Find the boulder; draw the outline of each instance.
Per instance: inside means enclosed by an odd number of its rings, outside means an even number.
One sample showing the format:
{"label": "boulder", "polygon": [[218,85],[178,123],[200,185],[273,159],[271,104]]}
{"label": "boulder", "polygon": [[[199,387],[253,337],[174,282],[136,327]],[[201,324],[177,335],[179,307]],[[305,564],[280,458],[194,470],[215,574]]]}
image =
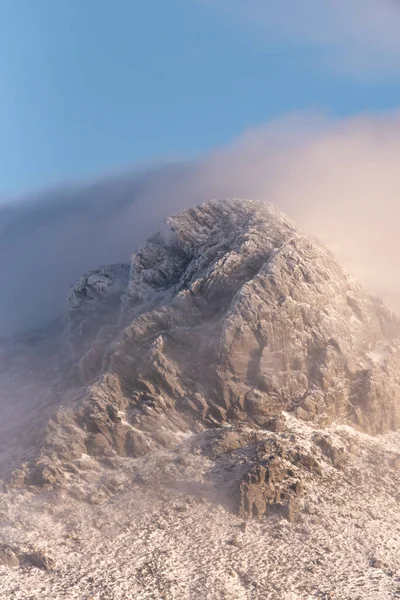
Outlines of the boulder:
{"label": "boulder", "polygon": [[2,565],[11,568],[15,568],[20,566],[20,562],[19,558],[14,549],[4,543],[3,545],[0,545],[0,565]]}

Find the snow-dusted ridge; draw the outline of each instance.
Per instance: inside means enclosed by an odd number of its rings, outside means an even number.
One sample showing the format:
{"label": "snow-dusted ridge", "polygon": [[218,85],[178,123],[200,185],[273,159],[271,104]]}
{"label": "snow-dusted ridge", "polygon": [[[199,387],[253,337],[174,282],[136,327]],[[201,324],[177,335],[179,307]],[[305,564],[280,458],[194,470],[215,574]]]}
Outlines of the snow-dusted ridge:
{"label": "snow-dusted ridge", "polygon": [[[399,476],[400,374],[399,321],[340,267],[332,255],[301,232],[273,206],[247,200],[233,199],[206,203],[167,219],[166,228],[133,254],[130,265],[104,266],[81,277],[70,289],[63,329],[58,325],[44,333],[3,343],[0,368],[0,491],[3,524],[0,533],[8,548],[0,548],[0,572],[5,598],[283,598],[390,598],[399,591],[400,566],[397,505]],[[46,574],[31,565],[38,550],[52,556],[60,566]],[[39,531],[30,523],[27,515],[34,505],[41,514]],[[18,575],[2,564],[12,555],[22,565]],[[266,514],[270,518],[243,523]]]}

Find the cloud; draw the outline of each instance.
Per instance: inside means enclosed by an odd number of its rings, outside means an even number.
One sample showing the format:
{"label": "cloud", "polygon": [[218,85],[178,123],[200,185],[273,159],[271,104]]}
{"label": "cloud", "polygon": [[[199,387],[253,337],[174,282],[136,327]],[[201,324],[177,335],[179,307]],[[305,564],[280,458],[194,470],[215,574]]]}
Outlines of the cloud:
{"label": "cloud", "polygon": [[130,255],[148,236],[161,227],[163,219],[172,213],[215,197],[245,197],[274,202],[305,229],[326,243],[349,270],[355,273],[372,292],[383,296],[388,303],[400,313],[400,279],[398,275],[398,258],[400,254],[400,171],[398,167],[400,152],[400,114],[368,115],[340,121],[320,114],[291,115],[246,132],[227,146],[218,148],[194,161],[161,165],[101,180],[90,185],[62,188],[0,205],[0,335],[41,325],[62,314],[68,286],[84,271],[107,263],[129,261]]}
{"label": "cloud", "polygon": [[283,40],[287,42],[304,44],[317,50],[322,61],[340,71],[363,77],[386,77],[400,74],[400,0],[281,0],[277,3],[273,0],[195,0],[201,4],[206,5],[223,12],[241,24],[251,25],[254,31],[258,31],[267,36],[268,40]]}

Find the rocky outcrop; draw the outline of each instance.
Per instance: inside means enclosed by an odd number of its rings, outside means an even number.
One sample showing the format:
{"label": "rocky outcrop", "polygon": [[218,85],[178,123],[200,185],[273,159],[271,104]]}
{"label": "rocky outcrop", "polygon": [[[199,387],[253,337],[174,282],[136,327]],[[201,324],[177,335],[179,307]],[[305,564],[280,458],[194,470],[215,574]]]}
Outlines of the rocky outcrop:
{"label": "rocky outcrop", "polygon": [[50,557],[40,551],[31,553],[25,554],[24,553],[23,558],[25,564],[29,565],[41,570],[46,571],[52,571],[55,569],[56,565],[55,561]]}
{"label": "rocky outcrop", "polygon": [[294,508],[299,497],[303,491],[303,474],[305,470],[317,476],[321,476],[321,468],[315,457],[309,452],[289,447],[278,440],[274,439],[267,442],[262,442],[251,448],[252,456],[238,486],[238,512],[241,517],[261,517],[270,510],[278,510],[292,520],[294,516]]}
{"label": "rocky outcrop", "polygon": [[71,360],[80,378],[84,380],[89,380],[99,371],[104,350],[107,343],[115,334],[114,325],[117,318],[120,306],[121,298],[126,289],[129,276],[129,264],[115,264],[109,266],[105,266],[81,276],[71,287],[68,294],[65,317],[67,342]]}
{"label": "rocky outcrop", "polygon": [[[367,294],[356,281],[339,266],[332,255],[305,236],[273,206],[245,200],[210,201],[168,219],[165,232],[150,239],[132,258],[129,278],[121,300],[118,318],[118,334],[105,343],[99,336],[90,343],[97,353],[97,365],[112,374],[122,391],[115,401],[135,428],[146,431],[164,426],[181,429],[245,422],[266,429],[276,426],[282,411],[292,411],[300,418],[323,426],[333,420],[353,424],[372,434],[397,428],[400,422],[400,364],[398,343],[399,323],[381,303]],[[90,359],[90,349],[80,362],[82,373]],[[91,393],[105,395],[103,381],[100,387],[95,385]],[[121,297],[122,278],[116,294]]]}
{"label": "rocky outcrop", "polygon": [[20,560],[13,548],[3,543],[0,547],[0,565],[11,568],[15,568],[20,566]]}
{"label": "rocky outcrop", "polygon": [[23,552],[16,548],[6,544],[0,544],[0,566],[4,566],[10,568],[16,568],[22,566],[29,566],[37,568],[44,571],[51,571],[55,569],[56,564],[54,560],[41,551]]}
{"label": "rocky outcrop", "polygon": [[118,309],[122,295],[125,291],[128,281],[130,267],[126,264],[116,264],[99,268],[81,276],[71,287],[68,294],[66,312],[66,318],[67,326],[72,336],[76,335],[79,339],[86,340],[91,338],[91,332],[94,324],[103,321],[109,322],[111,313]]}
{"label": "rocky outcrop", "polygon": [[[353,425],[373,435],[400,427],[400,376],[399,321],[377,300],[372,297],[339,265],[331,254],[299,230],[272,205],[236,199],[209,202],[167,219],[165,230],[152,238],[132,256],[131,264],[103,267],[80,278],[69,291],[65,336],[69,350],[69,368],[74,374],[75,391],[57,392],[64,400],[48,422],[43,438],[41,462],[35,462],[30,484],[45,486],[58,477],[44,458],[50,456],[62,462],[88,454],[99,459],[142,456],[156,447],[173,445],[174,434],[204,430],[227,424],[255,431],[285,431],[284,411],[321,428],[333,421]],[[243,477],[240,494],[244,512],[262,514],[267,504],[280,502],[277,493],[291,499],[290,457],[281,458],[275,451],[274,458],[261,458]],[[256,440],[234,432],[209,450],[212,459]],[[340,453],[320,439],[320,446],[333,463],[340,464]]]}

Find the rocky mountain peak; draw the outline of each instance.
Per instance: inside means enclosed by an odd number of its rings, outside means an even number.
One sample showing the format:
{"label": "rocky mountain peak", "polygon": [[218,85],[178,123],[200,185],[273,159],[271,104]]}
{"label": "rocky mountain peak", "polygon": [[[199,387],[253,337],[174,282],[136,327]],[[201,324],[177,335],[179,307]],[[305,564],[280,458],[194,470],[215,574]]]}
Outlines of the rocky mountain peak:
{"label": "rocky mountain peak", "polygon": [[[272,205],[253,201],[234,199],[208,202],[167,219],[165,230],[155,235],[133,254],[130,265],[121,264],[102,267],[79,278],[69,291],[64,329],[56,355],[44,336],[40,348],[51,348],[51,361],[33,347],[23,358],[25,366],[35,354],[34,373],[42,372],[46,398],[51,398],[50,407],[40,414],[50,415],[43,434],[34,434],[40,456],[69,461],[86,453],[94,457],[141,456],[160,446],[169,445],[176,435],[228,426],[263,431],[279,431],[287,414],[322,428],[333,422],[352,425],[374,435],[398,428],[400,421],[400,366],[397,319],[342,269],[330,252],[309,238]],[[59,373],[54,382],[54,364]],[[10,364],[5,350],[4,364]]]}
{"label": "rocky mountain peak", "polygon": [[[169,218],[164,231],[154,236],[132,256],[130,269],[125,265],[105,267],[80,278],[70,291],[67,313],[71,338],[75,344],[78,331],[84,341],[76,363],[81,382],[91,383],[90,392],[82,401],[81,413],[91,412],[94,398],[100,412],[106,413],[107,398],[112,397],[114,406],[125,415],[127,434],[134,426],[146,440],[145,448],[153,443],[153,433],[161,431],[184,431],[230,423],[269,429],[285,411],[321,426],[334,421],[351,424],[373,434],[398,428],[400,417],[399,353],[396,340],[399,330],[398,322],[382,303],[373,298],[340,266],[329,252],[300,231],[273,206],[255,201],[232,199],[208,202]],[[81,433],[85,446],[95,447],[91,435]]]}
{"label": "rocky mountain peak", "polygon": [[[369,539],[380,537],[383,520],[388,540],[398,528],[398,432],[400,421],[400,363],[399,322],[378,299],[372,297],[337,262],[331,253],[301,231],[273,206],[255,201],[234,199],[208,202],[167,219],[165,229],[154,236],[133,254],[130,264],[107,265],[83,275],[69,289],[65,317],[45,329],[0,342],[0,503],[31,521],[32,506],[40,506],[47,519],[58,510],[54,532],[59,531],[59,522],[72,523],[78,514],[103,527],[114,518],[111,540],[131,509],[141,512],[143,507],[168,524],[167,538],[181,519],[191,519],[188,530],[178,538],[193,541],[192,528],[212,512],[212,536],[222,517],[230,523],[229,550],[236,549],[247,530],[245,519],[269,514],[288,523],[311,524],[322,497],[324,521],[317,522],[324,537],[335,527],[339,547],[336,564],[343,564],[343,547],[348,548],[349,518],[358,532],[360,506],[365,524],[371,507],[386,507]],[[21,544],[20,528],[0,544],[0,568],[33,567],[52,572],[56,563],[38,548]],[[292,542],[271,537],[269,545],[293,552]],[[130,539],[124,527],[118,544]],[[87,534],[89,555],[93,546],[91,530]],[[337,523],[338,507],[343,505],[343,520]],[[360,551],[358,534],[353,539],[353,547]],[[298,553],[304,549],[303,525]]]}

